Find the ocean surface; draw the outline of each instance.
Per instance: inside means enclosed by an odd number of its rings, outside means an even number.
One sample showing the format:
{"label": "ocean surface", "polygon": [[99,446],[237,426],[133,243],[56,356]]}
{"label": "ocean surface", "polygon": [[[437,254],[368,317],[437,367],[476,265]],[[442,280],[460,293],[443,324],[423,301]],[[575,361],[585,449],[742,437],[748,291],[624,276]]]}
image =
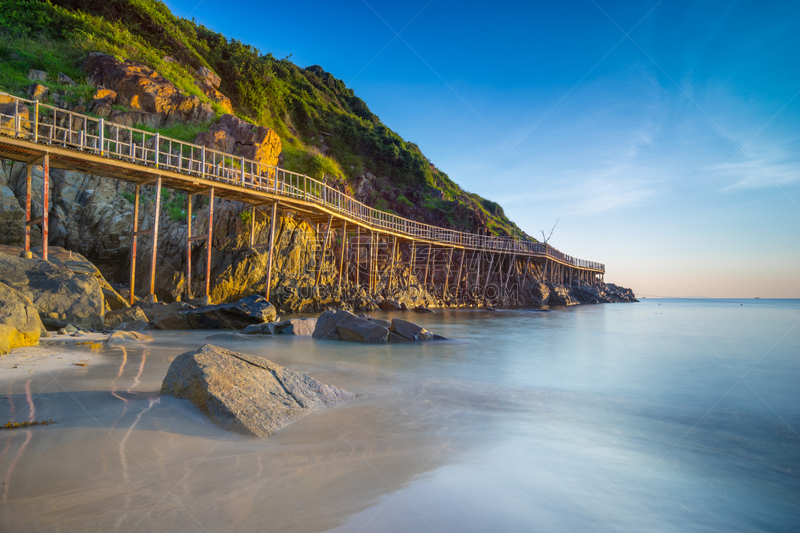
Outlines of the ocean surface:
{"label": "ocean surface", "polygon": [[[61,358],[11,367],[0,357],[0,422],[53,419],[54,425],[0,432],[0,531],[404,532],[607,532],[800,532],[800,300],[708,300],[648,299],[639,303],[576,306],[549,310],[454,311],[402,315],[452,340],[439,343],[373,346],[291,337],[215,344],[253,354],[363,395],[357,402],[312,414],[262,441],[219,430],[186,401],[158,396],[162,380],[173,357],[202,345],[212,332],[153,332],[156,341],[144,347],[62,348]],[[372,313],[383,318],[401,314]]]}

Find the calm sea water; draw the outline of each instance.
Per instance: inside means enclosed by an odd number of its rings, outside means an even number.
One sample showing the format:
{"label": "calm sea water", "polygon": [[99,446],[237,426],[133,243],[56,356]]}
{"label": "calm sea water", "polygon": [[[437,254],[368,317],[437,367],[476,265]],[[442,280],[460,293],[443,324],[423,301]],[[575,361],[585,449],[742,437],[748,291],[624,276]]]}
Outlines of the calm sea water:
{"label": "calm sea water", "polygon": [[[534,311],[448,311],[411,318],[453,341],[420,345],[367,346],[291,338],[217,344],[258,355],[365,396],[355,403],[313,414],[263,441],[229,434],[210,423],[187,402],[158,396],[162,378],[175,355],[202,345],[208,332],[155,333],[156,341],[147,347],[105,348],[94,354],[76,346],[49,367],[33,361],[34,372],[0,365],[0,421],[53,418],[55,425],[0,433],[0,531],[327,531],[400,532],[571,531],[692,532],[799,531],[800,521],[800,300],[663,300]],[[85,368],[69,364],[83,357],[91,361]]]}

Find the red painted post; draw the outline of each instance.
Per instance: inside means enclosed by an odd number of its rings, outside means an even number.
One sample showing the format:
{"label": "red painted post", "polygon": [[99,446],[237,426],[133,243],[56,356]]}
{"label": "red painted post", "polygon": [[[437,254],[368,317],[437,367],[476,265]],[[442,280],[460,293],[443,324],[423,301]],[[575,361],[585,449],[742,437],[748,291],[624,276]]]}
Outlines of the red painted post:
{"label": "red painted post", "polygon": [[186,261],[187,265],[186,290],[186,299],[192,299],[192,290],[191,286],[192,276],[192,193],[187,193],[187,257]]}
{"label": "red painted post", "polygon": [[270,234],[266,281],[265,290],[265,298],[269,301],[269,295],[271,283],[271,275],[272,269],[276,227],[277,211],[277,201],[272,204],[270,224]]}
{"label": "red painted post", "polygon": [[32,190],[32,163],[28,163],[26,170],[26,197],[25,218],[26,222],[25,233],[25,253],[30,252],[30,228],[31,212]]}
{"label": "red painted post", "polygon": [[152,240],[151,266],[150,271],[150,295],[155,299],[154,291],[155,283],[157,252],[158,235],[160,212],[161,188],[161,176],[159,176],[156,181],[156,190],[155,207]]}
{"label": "red painted post", "polygon": [[43,207],[42,230],[42,259],[46,261],[48,258],[48,243],[49,221],[49,154],[45,153],[43,160]]}
{"label": "red painted post", "polygon": [[131,257],[130,283],[129,304],[133,306],[134,300],[135,276],[137,248],[137,240],[139,205],[140,189],[140,185],[137,184],[135,188],[134,210],[132,234]]}
{"label": "red painted post", "polygon": [[209,208],[207,238],[206,274],[205,285],[205,296],[210,298],[210,284],[211,268],[212,246],[212,239],[214,203],[214,188],[212,187],[209,194]]}

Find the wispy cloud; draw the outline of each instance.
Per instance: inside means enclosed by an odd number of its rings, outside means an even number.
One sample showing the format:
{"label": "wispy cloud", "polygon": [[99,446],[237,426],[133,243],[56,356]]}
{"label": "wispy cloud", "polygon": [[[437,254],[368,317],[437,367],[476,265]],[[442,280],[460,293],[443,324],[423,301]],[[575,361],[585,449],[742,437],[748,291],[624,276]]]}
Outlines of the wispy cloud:
{"label": "wispy cloud", "polygon": [[758,189],[780,187],[800,182],[800,160],[781,149],[773,149],[766,153],[759,153],[750,157],[742,157],[728,163],[709,167],[711,171],[718,172],[722,179],[729,184],[720,189],[724,192],[732,192],[740,190]]}

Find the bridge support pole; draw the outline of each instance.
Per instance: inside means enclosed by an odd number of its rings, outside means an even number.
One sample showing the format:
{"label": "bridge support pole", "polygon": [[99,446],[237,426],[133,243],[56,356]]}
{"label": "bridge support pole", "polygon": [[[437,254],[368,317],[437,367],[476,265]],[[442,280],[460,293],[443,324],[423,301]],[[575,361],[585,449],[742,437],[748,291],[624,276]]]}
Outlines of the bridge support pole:
{"label": "bridge support pole", "polygon": [[338,279],[338,292],[341,296],[342,284],[342,278],[343,272],[345,268],[345,253],[347,246],[347,240],[346,221],[343,220],[342,225],[342,235],[341,252],[339,268]]}
{"label": "bridge support pole", "polygon": [[42,259],[46,261],[48,260],[48,256],[49,240],[48,236],[49,230],[49,172],[50,168],[49,159],[49,154],[45,153],[42,160],[43,172],[43,185],[42,194],[43,198],[42,225]]}
{"label": "bridge support pole", "polygon": [[411,284],[411,280],[415,267],[416,259],[415,254],[416,256],[416,248],[413,240],[410,245],[411,251],[409,262],[409,270],[407,283],[407,287],[410,288]]}
{"label": "bridge support pole", "polygon": [[192,299],[192,290],[191,286],[192,276],[192,195],[189,191],[187,194],[187,239],[186,243],[187,249],[187,257],[186,262],[187,266],[186,285],[186,299]]}
{"label": "bridge support pole", "polygon": [[449,280],[451,268],[452,258],[454,252],[454,248],[450,248],[448,255],[448,259],[446,272],[443,291],[442,298],[445,301],[448,297]]}
{"label": "bridge support pole", "polygon": [[393,295],[392,290],[394,269],[395,267],[395,259],[397,251],[397,238],[398,237],[394,236],[391,249],[391,254],[389,275],[389,279],[387,289],[387,294],[390,298]]}
{"label": "bridge support pole", "polygon": [[206,241],[206,262],[205,285],[205,295],[210,305],[210,289],[211,267],[212,251],[213,229],[213,219],[215,199],[215,191],[212,186],[209,191],[209,206],[208,223]]}
{"label": "bridge support pole", "polygon": [[370,231],[370,239],[368,271],[368,291],[371,296],[373,293],[373,287],[375,265],[374,252],[375,245],[374,244],[374,232]]}
{"label": "bridge support pole", "polygon": [[455,296],[454,296],[457,303],[458,303],[459,290],[461,283],[461,279],[463,268],[464,260],[466,253],[466,249],[463,249],[461,255],[458,272],[456,279],[456,283],[455,288],[456,286]]}
{"label": "bridge support pole", "polygon": [[269,302],[270,296],[271,277],[272,271],[275,237],[277,213],[277,201],[272,204],[270,219],[270,232],[267,267],[265,293],[265,297]]}
{"label": "bridge support pole", "polygon": [[429,243],[428,250],[428,255],[427,253],[425,272],[423,280],[423,287],[427,293],[427,291],[429,286],[428,277],[430,269],[431,264],[431,260],[433,249],[433,245]]}
{"label": "bridge support pole", "polygon": [[26,220],[25,231],[25,247],[24,249],[26,253],[30,253],[30,239],[31,217],[32,189],[32,170],[33,164],[29,162],[26,167],[26,193],[25,216]]}
{"label": "bridge support pole", "polygon": [[134,302],[136,261],[137,251],[139,207],[140,191],[140,186],[138,183],[135,187],[133,224],[132,231],[131,258],[130,283],[129,292],[129,304],[133,305]]}
{"label": "bridge support pole", "polygon": [[495,254],[490,254],[490,259],[489,266],[488,266],[486,278],[485,287],[489,287],[490,277],[492,271],[494,259]]}
{"label": "bridge support pole", "polygon": [[249,242],[249,246],[251,249],[254,245],[255,228],[256,216],[256,206],[251,206],[250,213],[251,213],[250,220]]}
{"label": "bridge support pole", "polygon": [[503,294],[505,294],[506,288],[511,277],[512,271],[515,267],[516,256],[517,255],[513,254],[509,264],[509,269],[502,287],[501,294],[501,299]]}
{"label": "bridge support pole", "polygon": [[530,257],[529,255],[526,261],[526,262],[524,271],[520,285],[520,291],[523,291],[525,287],[525,284],[527,276],[530,263]]}
{"label": "bridge support pole", "polygon": [[480,289],[480,276],[481,258],[482,260],[480,251],[477,252],[478,256],[477,266],[476,281],[476,294],[475,301],[477,302],[478,299],[481,294]]}
{"label": "bridge support pole", "polygon": [[161,176],[159,176],[156,181],[156,190],[155,207],[153,228],[152,237],[152,247],[150,271],[150,296],[152,301],[155,302],[155,285],[156,267],[157,253],[158,235],[160,212],[161,188]]}
{"label": "bridge support pole", "polygon": [[319,285],[320,280],[326,254],[328,241],[331,229],[332,219],[332,215],[329,215],[325,236],[323,242],[322,252],[321,255],[317,270],[315,285]]}
{"label": "bridge support pole", "polygon": [[360,248],[361,240],[360,235],[361,231],[361,227],[357,225],[356,239],[356,243],[355,258],[356,264],[355,279],[356,287],[359,288],[360,286],[360,279],[359,281],[360,273]]}

